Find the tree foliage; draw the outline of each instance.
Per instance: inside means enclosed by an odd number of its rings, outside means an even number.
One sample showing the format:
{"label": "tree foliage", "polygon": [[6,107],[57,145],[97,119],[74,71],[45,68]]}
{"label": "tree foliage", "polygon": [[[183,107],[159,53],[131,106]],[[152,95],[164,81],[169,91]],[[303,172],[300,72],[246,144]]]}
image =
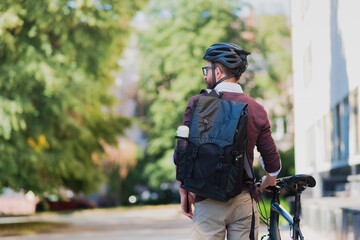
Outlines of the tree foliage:
{"label": "tree foliage", "polygon": [[[264,60],[266,68],[266,72],[256,74],[254,80],[260,89],[261,89],[262,95],[265,99],[279,99],[279,96],[284,95],[288,95],[287,92],[289,79],[291,72],[291,61],[290,30],[286,16],[282,15],[270,15],[264,14],[258,17],[258,23],[256,28],[254,29],[256,37],[256,48],[258,52]],[[282,109],[281,114],[287,115],[292,105],[288,98],[287,98],[277,103],[282,104]]]}
{"label": "tree foliage", "polygon": [[110,71],[118,69],[117,60],[123,51],[129,30],[129,23],[135,13],[141,6],[142,0],[126,0],[122,1],[110,0],[46,0],[42,1],[32,0],[3,0],[0,4],[0,149],[0,187],[7,186],[17,189],[31,190],[37,192],[52,191],[62,186],[78,191],[89,192],[95,190],[103,176],[92,157],[94,153],[102,152],[103,148],[99,140],[112,144],[116,143],[116,136],[122,133],[125,127],[130,124],[129,120],[115,115],[109,110],[114,100],[108,93],[108,89],[114,82]]}

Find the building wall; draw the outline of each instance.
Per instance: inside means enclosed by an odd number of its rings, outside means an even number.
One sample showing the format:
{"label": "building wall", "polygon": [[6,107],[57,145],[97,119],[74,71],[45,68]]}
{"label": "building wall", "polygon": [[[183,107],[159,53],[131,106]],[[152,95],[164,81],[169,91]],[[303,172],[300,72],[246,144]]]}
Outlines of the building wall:
{"label": "building wall", "polygon": [[360,1],[356,0],[292,0],[291,5],[294,98],[295,146],[296,172],[312,174],[316,177],[320,187],[315,190],[315,195],[321,196],[345,190],[348,175],[360,174],[360,158],[359,103],[360,67],[359,63],[360,49],[360,28],[356,26],[360,21]]}

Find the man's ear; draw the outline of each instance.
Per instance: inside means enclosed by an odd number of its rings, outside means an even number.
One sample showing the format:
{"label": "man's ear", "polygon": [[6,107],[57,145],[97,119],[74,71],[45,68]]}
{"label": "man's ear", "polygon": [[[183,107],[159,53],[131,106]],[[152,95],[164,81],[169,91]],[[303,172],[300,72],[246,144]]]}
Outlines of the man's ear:
{"label": "man's ear", "polygon": [[221,72],[218,66],[217,68],[216,66],[215,71],[215,75],[217,79],[220,79],[222,73]]}

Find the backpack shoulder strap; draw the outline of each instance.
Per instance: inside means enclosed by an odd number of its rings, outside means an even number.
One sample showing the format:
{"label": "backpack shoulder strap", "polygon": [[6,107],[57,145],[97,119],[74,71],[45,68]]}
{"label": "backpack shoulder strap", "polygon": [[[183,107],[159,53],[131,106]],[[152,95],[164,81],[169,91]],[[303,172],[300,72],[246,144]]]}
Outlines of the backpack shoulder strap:
{"label": "backpack shoulder strap", "polygon": [[218,92],[214,89],[203,89],[200,91],[200,95],[201,93],[205,93],[205,96],[209,96],[218,98],[222,98],[223,93],[220,93]]}
{"label": "backpack shoulder strap", "polygon": [[205,95],[209,94],[212,90],[213,89],[202,89],[200,92],[200,94],[205,93]]}

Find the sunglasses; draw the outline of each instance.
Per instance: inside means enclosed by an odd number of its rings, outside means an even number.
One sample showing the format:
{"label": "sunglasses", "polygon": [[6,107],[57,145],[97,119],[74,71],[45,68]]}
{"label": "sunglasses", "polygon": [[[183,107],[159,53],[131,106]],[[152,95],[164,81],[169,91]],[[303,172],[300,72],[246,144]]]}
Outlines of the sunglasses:
{"label": "sunglasses", "polygon": [[208,74],[208,69],[213,69],[213,67],[211,66],[205,66],[207,67],[202,67],[202,71],[204,76],[207,76]]}

